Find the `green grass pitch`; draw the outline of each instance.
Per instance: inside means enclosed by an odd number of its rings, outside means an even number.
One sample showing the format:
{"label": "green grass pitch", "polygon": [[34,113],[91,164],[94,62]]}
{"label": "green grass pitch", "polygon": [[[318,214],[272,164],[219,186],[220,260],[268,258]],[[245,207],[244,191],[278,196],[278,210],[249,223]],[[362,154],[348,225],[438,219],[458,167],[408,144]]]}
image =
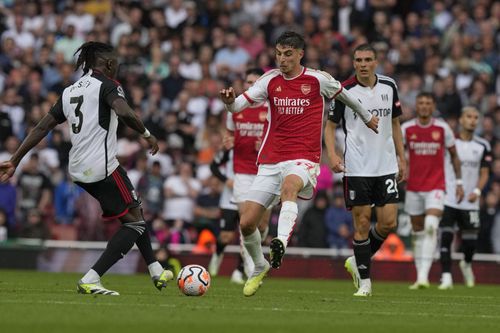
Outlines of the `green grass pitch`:
{"label": "green grass pitch", "polygon": [[353,298],[354,289],[350,281],[305,280],[268,278],[255,296],[247,298],[242,295],[242,287],[231,283],[224,277],[213,278],[211,288],[204,297],[188,297],[181,294],[174,282],[162,292],[158,292],[153,286],[147,274],[130,276],[116,275],[106,275],[102,282],[109,288],[121,292],[120,297],[83,295],[76,294],[76,282],[81,275],[77,274],[0,270],[0,333],[29,332],[86,332],[134,332],[138,333],[147,332],[236,332],[308,333],[323,332],[466,332],[471,333],[500,332],[500,286],[481,285],[471,289],[458,285],[452,291],[439,291],[434,284],[429,290],[415,291],[408,290],[408,284],[374,281],[372,298],[365,299]]}

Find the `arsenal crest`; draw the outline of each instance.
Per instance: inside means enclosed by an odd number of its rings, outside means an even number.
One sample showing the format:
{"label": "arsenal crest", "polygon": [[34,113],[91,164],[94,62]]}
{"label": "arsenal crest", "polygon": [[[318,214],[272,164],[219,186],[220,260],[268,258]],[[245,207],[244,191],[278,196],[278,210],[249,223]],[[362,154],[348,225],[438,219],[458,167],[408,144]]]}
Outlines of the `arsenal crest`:
{"label": "arsenal crest", "polygon": [[310,93],[311,89],[311,85],[309,84],[302,84],[301,86],[301,90],[304,95],[306,95]]}
{"label": "arsenal crest", "polygon": [[440,139],[441,135],[442,134],[438,131],[434,131],[431,133],[432,139],[436,141]]}

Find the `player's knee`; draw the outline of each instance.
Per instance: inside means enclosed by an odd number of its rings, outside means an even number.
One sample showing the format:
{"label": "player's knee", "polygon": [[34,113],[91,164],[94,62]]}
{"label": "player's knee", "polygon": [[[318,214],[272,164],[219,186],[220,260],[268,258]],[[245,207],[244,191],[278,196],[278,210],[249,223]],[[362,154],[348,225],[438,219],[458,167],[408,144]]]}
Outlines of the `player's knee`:
{"label": "player's knee", "polygon": [[281,197],[282,201],[292,200],[293,199],[297,198],[298,192],[297,186],[294,183],[290,182],[286,182],[282,184],[281,193]]}
{"label": "player's knee", "polygon": [[382,224],[379,224],[379,229],[381,234],[386,235],[387,235],[392,232],[395,232],[397,228],[397,222],[394,220],[390,220],[392,221],[387,221]]}
{"label": "player's knee", "polygon": [[240,222],[240,227],[241,233],[245,236],[251,235],[256,229],[256,224],[250,219],[244,218],[244,216],[242,216]]}

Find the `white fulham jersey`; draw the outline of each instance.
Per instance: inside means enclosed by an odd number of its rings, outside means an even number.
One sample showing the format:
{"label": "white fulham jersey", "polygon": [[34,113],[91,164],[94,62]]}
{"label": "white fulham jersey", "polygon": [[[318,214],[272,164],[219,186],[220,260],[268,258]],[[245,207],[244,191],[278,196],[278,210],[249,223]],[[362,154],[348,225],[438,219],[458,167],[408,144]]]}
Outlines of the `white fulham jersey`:
{"label": "white fulham jersey", "polygon": [[479,210],[480,203],[478,198],[475,202],[469,202],[467,198],[474,190],[477,187],[480,174],[480,169],[484,167],[490,168],[492,160],[490,144],[485,139],[475,136],[469,142],[456,137],[455,145],[459,159],[461,163],[461,173],[463,182],[464,198],[460,203],[457,203],[455,193],[456,186],[455,179],[455,175],[449,154],[447,151],[445,166],[446,190],[445,205],[456,209],[467,210]]}
{"label": "white fulham jersey", "polygon": [[73,180],[84,183],[98,182],[104,179],[118,167],[119,163],[116,157],[117,152],[116,133],[119,118],[111,108],[113,101],[118,98],[125,98],[123,90],[119,83],[107,77],[100,72],[91,70],[72,85],[65,88],[62,95],[49,112],[59,123],[68,120],[72,147],[69,153],[69,172]]}
{"label": "white fulham jersey", "polygon": [[343,82],[343,87],[356,97],[364,108],[374,115],[379,117],[378,134],[369,129],[359,117],[352,111],[346,112],[351,109],[339,100],[333,100],[330,104],[328,119],[337,124],[342,123],[342,127],[345,134],[345,141],[344,160],[346,171],[345,176],[375,177],[398,173],[398,167],[393,136],[392,119],[401,115],[401,108],[395,81],[387,76],[376,75],[376,83],[373,88],[367,87],[358,82],[355,76]]}

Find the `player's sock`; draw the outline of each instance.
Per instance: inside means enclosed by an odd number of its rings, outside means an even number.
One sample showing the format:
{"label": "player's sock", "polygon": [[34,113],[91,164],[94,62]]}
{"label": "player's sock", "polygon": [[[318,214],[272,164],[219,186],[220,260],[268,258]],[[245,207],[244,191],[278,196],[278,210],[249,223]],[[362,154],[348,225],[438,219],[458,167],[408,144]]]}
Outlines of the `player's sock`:
{"label": "player's sock", "polygon": [[437,231],[439,224],[439,218],[436,216],[430,215],[425,216],[424,226],[425,224],[424,231],[425,232],[422,247],[422,265],[421,274],[419,277],[419,281],[425,282],[428,281],[428,275],[432,265],[437,244]]}
{"label": "player's sock", "polygon": [[243,237],[244,236],[240,235],[240,244],[241,248],[240,255],[243,261],[244,272],[247,277],[251,276],[254,270],[255,266],[253,261],[248,251],[244,245],[243,241]]}
{"label": "player's sock", "polygon": [[298,208],[296,203],[292,201],[284,201],[282,205],[279,216],[278,223],[278,231],[277,238],[281,240],[285,247],[288,245],[288,241],[290,238],[294,228],[298,213]]}
{"label": "player's sock", "polygon": [[218,239],[217,238],[216,247],[216,254],[219,255],[224,252],[224,250],[226,246],[227,245],[223,243]]}
{"label": "player's sock", "polygon": [[[148,266],[157,261],[157,260],[152,249],[151,242],[151,241],[148,228],[146,227],[145,230],[136,240],[135,243],[140,251],[141,254],[145,261]],[[139,221],[140,224],[141,222],[146,226],[146,224],[144,221]]]}
{"label": "player's sock", "polygon": [[472,263],[473,256],[475,252],[477,239],[477,233],[462,233],[462,248],[464,255],[464,261],[468,264]]}
{"label": "player's sock", "polygon": [[261,236],[261,240],[264,242],[266,239],[268,235],[269,231],[269,226],[265,226],[267,227],[262,231],[260,231]]}
{"label": "player's sock", "polygon": [[418,278],[421,274],[422,266],[422,249],[425,232],[424,230],[420,231],[413,231],[413,253],[414,259],[417,275],[417,280],[418,282]]}
{"label": "player's sock", "polygon": [[357,268],[361,279],[368,279],[370,276],[371,251],[370,243],[370,239],[358,241],[359,240],[353,240],[353,246],[354,254],[356,261]]}
{"label": "player's sock", "polygon": [[161,264],[157,261],[154,262],[148,265],[148,269],[151,277],[159,276],[163,273],[164,269]]}
{"label": "player's sock", "polygon": [[100,280],[100,276],[95,270],[91,269],[82,277],[81,282],[85,284],[94,283],[98,283]]}
{"label": "player's sock", "polygon": [[369,236],[370,242],[371,253],[372,257],[376,253],[383,243],[387,237],[387,235],[385,236],[380,235],[377,231],[375,225],[370,228]]}
{"label": "player's sock", "polygon": [[265,266],[265,260],[262,249],[261,243],[260,232],[256,229],[253,233],[247,236],[243,236],[243,244],[251,257],[256,268]]}
{"label": "player's sock", "polygon": [[452,230],[444,229],[443,229],[441,233],[440,259],[441,264],[443,273],[451,273],[451,245],[453,240],[454,234]]}
{"label": "player's sock", "polygon": [[242,256],[240,256],[242,255],[238,256],[238,261],[236,269],[241,272],[244,273],[244,265]]}
{"label": "player's sock", "polygon": [[145,232],[145,224],[143,223],[134,222],[132,223],[124,223],[109,241],[105,250],[101,256],[97,261],[92,268],[94,270],[101,276],[119,260],[125,256],[132,247],[134,243],[141,234]]}

